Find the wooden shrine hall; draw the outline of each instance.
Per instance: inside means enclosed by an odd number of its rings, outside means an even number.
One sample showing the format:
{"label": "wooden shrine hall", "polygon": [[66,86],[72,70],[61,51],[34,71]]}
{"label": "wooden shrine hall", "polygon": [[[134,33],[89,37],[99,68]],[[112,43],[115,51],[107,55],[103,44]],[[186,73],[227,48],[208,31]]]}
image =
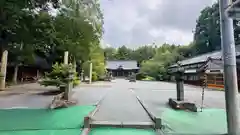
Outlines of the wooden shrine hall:
{"label": "wooden shrine hall", "polygon": [[[222,52],[220,51],[216,51],[204,54],[180,61],[178,62],[183,66],[184,70],[184,83],[200,86],[201,86],[200,73],[197,71],[199,71],[203,68],[205,68],[205,72],[204,73],[207,77],[207,87],[210,88],[218,89],[222,89],[224,88],[224,84],[223,67]],[[240,45],[237,45],[235,51],[236,49],[236,61],[237,67],[238,83],[239,89],[240,87]],[[175,65],[171,65],[168,69],[168,73],[172,75],[171,76],[170,80],[175,82],[175,77],[173,74],[177,69],[177,64],[173,64]]]}

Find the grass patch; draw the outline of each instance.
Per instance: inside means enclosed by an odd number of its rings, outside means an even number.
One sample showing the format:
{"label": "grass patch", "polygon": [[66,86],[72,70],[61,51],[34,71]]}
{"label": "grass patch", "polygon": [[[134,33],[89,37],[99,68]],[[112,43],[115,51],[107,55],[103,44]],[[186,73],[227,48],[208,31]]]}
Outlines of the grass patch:
{"label": "grass patch", "polygon": [[146,77],[140,80],[144,81],[155,81],[156,79],[150,76],[146,76]]}

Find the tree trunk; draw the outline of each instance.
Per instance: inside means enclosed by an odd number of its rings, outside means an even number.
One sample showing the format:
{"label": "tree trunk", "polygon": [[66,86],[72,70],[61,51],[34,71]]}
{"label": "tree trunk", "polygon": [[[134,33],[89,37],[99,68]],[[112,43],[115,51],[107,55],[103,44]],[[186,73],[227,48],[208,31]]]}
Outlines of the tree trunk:
{"label": "tree trunk", "polygon": [[17,84],[18,73],[19,65],[16,65],[14,68],[14,74],[12,79],[12,83],[15,84]]}

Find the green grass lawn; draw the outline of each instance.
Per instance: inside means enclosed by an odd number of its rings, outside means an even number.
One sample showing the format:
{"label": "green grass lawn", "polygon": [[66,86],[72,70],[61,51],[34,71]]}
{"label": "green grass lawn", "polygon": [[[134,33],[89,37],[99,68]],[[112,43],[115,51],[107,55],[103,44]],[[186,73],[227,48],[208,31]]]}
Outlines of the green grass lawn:
{"label": "green grass lawn", "polygon": [[61,135],[65,134],[70,135],[79,135],[80,131],[80,130],[83,126],[84,122],[84,117],[88,115],[89,113],[95,109],[95,106],[75,106],[67,108],[53,110],[45,109],[1,109],[0,112],[0,134],[3,135],[21,135],[40,134],[41,133],[45,135],[53,135],[57,134]]}
{"label": "green grass lawn", "polygon": [[227,133],[227,129],[226,114],[225,110],[221,109],[204,109],[203,112],[196,112],[176,111],[171,109],[167,109],[162,113],[161,118],[163,119],[163,123],[165,126],[164,132],[167,133],[189,134],[200,134],[198,135],[205,134],[222,134]]}

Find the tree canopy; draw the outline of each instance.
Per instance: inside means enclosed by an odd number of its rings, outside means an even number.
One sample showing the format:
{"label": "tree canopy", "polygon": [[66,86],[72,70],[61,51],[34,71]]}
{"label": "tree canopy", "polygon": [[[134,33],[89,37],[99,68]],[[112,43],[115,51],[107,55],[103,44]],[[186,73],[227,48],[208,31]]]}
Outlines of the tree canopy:
{"label": "tree canopy", "polygon": [[[195,55],[213,51],[216,50],[220,50],[221,48],[220,26],[220,20],[219,7],[219,3],[217,2],[212,5],[207,7],[202,10],[200,16],[198,17],[194,35],[195,50],[194,51]],[[240,35],[239,37],[240,32],[239,21],[235,20],[233,22],[234,28],[234,32],[235,42],[237,46],[240,42]]]}
{"label": "tree canopy", "polygon": [[142,74],[153,77],[158,80],[160,79],[160,75],[166,76],[167,72],[167,67],[174,63],[187,57],[192,55],[192,44],[184,46],[180,46],[167,44],[161,44],[163,45],[155,46],[142,46],[136,49],[132,49],[128,48],[125,46],[120,47],[116,49],[112,48],[105,48],[104,50],[106,59],[109,60],[135,60],[139,63],[140,67],[140,74]]}
{"label": "tree canopy", "polygon": [[1,46],[0,51],[9,50],[9,62],[13,63],[17,66],[27,62],[31,64],[34,60],[36,55],[45,59],[46,59],[48,63],[52,65],[56,62],[62,62],[64,51],[69,51],[71,63],[75,60],[81,64],[85,61],[101,61],[101,64],[95,66],[104,66],[103,57],[98,57],[90,56],[102,53],[104,52],[95,50],[100,50],[100,41],[103,31],[102,24],[103,26],[103,16],[100,9],[100,5],[98,0],[91,0],[87,2],[79,0],[38,0],[32,1],[34,0],[1,0],[0,5],[0,44]]}

